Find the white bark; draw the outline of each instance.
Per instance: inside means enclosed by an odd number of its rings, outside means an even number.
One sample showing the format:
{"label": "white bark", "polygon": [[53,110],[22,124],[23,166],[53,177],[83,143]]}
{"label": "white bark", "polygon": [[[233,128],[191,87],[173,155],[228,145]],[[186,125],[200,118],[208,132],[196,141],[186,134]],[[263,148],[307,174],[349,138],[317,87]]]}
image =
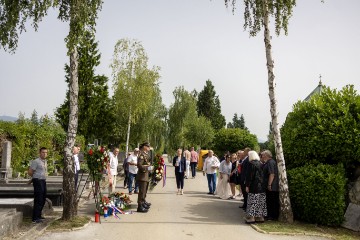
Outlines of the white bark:
{"label": "white bark", "polygon": [[267,7],[267,0],[264,0],[264,39],[266,51],[266,55],[268,75],[268,81],[270,104],[270,108],[272,124],[272,128],[274,137],[276,156],[278,167],[279,172],[280,198],[280,216],[278,220],[291,223],[293,222],[293,214],[289,194],[288,183],[284,157],[283,152],[281,137],[278,120],[277,104],[275,92],[275,88],[274,63],[272,56],[271,49],[271,40],[269,26],[269,15]]}
{"label": "white bark", "polygon": [[130,136],[131,124],[131,108],[130,106],[129,112],[128,127],[127,133],[126,148],[126,154],[125,156],[127,157],[129,150],[129,140]]}
{"label": "white bark", "polygon": [[78,123],[78,93],[79,89],[78,84],[78,53],[76,47],[70,52],[70,82],[69,86],[70,98],[70,105],[69,122],[67,136],[64,151],[64,160],[63,183],[63,193],[64,197],[63,212],[63,220],[69,220],[77,215],[77,206],[75,189],[74,180],[74,161],[72,153],[72,149],[74,145],[77,131]]}

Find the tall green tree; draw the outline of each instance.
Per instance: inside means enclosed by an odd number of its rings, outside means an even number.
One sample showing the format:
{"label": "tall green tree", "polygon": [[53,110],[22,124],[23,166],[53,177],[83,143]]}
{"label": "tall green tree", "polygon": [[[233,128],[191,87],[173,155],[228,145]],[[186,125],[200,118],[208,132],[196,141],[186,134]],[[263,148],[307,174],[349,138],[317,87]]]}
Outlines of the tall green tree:
{"label": "tall green tree", "polygon": [[203,89],[198,95],[197,108],[199,116],[203,116],[210,120],[212,125],[215,130],[218,130],[224,127],[225,127],[226,123],[225,117],[221,114],[221,106],[220,102],[219,97],[216,93],[215,89],[211,81],[207,80],[205,85]]}
{"label": "tall green tree", "polygon": [[149,70],[148,63],[148,57],[141,43],[138,40],[122,39],[116,43],[111,66],[112,70],[115,104],[117,113],[123,115],[122,119],[127,118],[126,149],[127,153],[129,150],[129,146],[131,125],[137,121],[140,116],[148,111],[148,106],[156,96],[158,81],[160,77],[159,72],[159,68],[154,66]]}
{"label": "tall green tree", "polygon": [[196,100],[193,94],[185,90],[183,86],[179,86],[181,87],[176,87],[173,93],[175,99],[174,103],[170,106],[169,111],[168,128],[169,126],[168,147],[170,153],[174,153],[177,149],[177,148],[188,145],[189,143],[185,137],[186,127],[190,122],[194,122],[198,116],[196,110]]}
{"label": "tall green tree", "polygon": [[215,136],[215,132],[209,120],[203,116],[198,116],[200,117],[197,117],[192,121],[186,123],[184,136],[188,144],[192,146],[199,146],[200,148],[204,148],[209,147],[211,143],[212,143]]}
{"label": "tall green tree", "polygon": [[[108,87],[108,78],[103,75],[95,75],[95,69],[100,63],[101,54],[98,51],[98,44],[93,33],[86,31],[78,47],[79,59],[79,69],[78,82],[79,86],[78,105],[78,129],[77,133],[83,136],[87,143],[94,142],[94,139],[100,139],[104,142],[109,142],[109,138],[111,134],[115,120],[115,116],[113,112],[113,103],[111,98],[109,98]],[[57,120],[65,130],[68,128],[69,120],[70,92],[68,88],[64,102],[56,109],[55,114]],[[65,80],[68,85],[70,84],[70,66],[66,63],[65,68],[66,75]]]}
{"label": "tall green tree", "polygon": [[[264,40],[267,65],[268,79],[268,84],[270,103],[270,110],[274,137],[276,154],[276,157],[278,164],[280,183],[280,215],[279,219],[282,221],[293,223],[293,214],[289,194],[288,183],[282,144],[278,118],[277,101],[275,91],[274,61],[272,55],[272,49],[269,24],[269,18],[273,16],[275,23],[275,34],[279,36],[282,29],[287,34],[288,30],[288,22],[292,14],[293,9],[296,4],[296,0],[244,0],[244,15],[245,21],[244,28],[249,30],[250,36],[256,36],[263,28],[264,32]],[[231,4],[233,7],[233,11],[235,10],[236,0],[224,0],[226,5]]]}
{"label": "tall green tree", "polygon": [[214,150],[218,153],[216,154],[221,154],[227,151],[229,151],[233,153],[241,149],[248,147],[255,150],[259,150],[258,142],[257,141],[257,137],[253,134],[246,130],[238,128],[229,128],[225,129],[226,128],[219,130],[216,134],[214,140]]}
{"label": "tall green tree", "polygon": [[15,1],[0,0],[0,42],[5,51],[14,53],[18,43],[18,32],[25,31],[27,21],[31,21],[34,28],[37,29],[39,23],[46,14],[50,7],[59,8],[59,13],[58,18],[62,21],[69,22],[69,33],[65,40],[67,47],[70,60],[70,82],[69,86],[70,92],[70,101],[69,122],[64,150],[63,192],[64,196],[63,220],[71,220],[77,213],[77,205],[74,182],[74,160],[72,154],[72,149],[74,145],[77,131],[78,121],[78,53],[77,48],[86,29],[94,33],[95,29],[95,21],[97,17],[97,13],[100,9],[102,4],[102,0],[47,0],[31,1],[13,0]]}
{"label": "tall green tree", "polygon": [[245,125],[245,120],[243,115],[242,113],[240,117],[239,118],[236,112],[233,117],[232,122],[230,122],[227,124],[227,128],[238,128],[247,130],[247,127]]}

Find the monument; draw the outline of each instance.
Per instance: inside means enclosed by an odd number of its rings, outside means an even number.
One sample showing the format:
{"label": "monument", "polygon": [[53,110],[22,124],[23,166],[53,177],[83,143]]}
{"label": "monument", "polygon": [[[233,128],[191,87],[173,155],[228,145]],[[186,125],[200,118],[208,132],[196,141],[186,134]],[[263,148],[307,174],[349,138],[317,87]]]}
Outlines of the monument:
{"label": "monument", "polygon": [[0,182],[3,182],[8,183],[8,180],[12,178],[11,158],[12,144],[12,142],[8,141],[5,141],[2,146],[2,159],[0,171]]}

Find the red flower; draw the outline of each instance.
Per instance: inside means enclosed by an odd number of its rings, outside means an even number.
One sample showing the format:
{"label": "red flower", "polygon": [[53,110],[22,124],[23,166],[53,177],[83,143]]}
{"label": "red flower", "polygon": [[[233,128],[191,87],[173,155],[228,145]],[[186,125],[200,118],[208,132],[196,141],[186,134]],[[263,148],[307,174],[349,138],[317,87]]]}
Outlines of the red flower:
{"label": "red flower", "polygon": [[108,162],[106,161],[108,160],[106,156],[104,159],[104,162]]}
{"label": "red flower", "polygon": [[103,153],[104,152],[104,148],[102,147],[101,146],[100,152]]}
{"label": "red flower", "polygon": [[88,155],[93,155],[93,150],[91,148],[88,153],[90,154]]}

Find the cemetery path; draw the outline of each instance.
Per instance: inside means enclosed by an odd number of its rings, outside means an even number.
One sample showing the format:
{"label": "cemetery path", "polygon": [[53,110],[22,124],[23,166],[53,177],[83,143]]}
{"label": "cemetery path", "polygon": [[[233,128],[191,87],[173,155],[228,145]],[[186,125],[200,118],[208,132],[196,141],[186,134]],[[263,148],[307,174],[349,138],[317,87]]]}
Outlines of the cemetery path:
{"label": "cemetery path", "polygon": [[[101,218],[101,224],[92,222],[82,230],[58,233],[46,232],[36,239],[43,240],[52,239],[50,240],[87,239],[97,240],[104,239],[123,239],[140,240],[147,239],[151,240],[156,239],[160,240],[167,239],[175,240],[200,239],[235,239],[286,240],[325,239],[325,238],[306,236],[287,236],[263,234],[256,231],[250,226],[244,223],[244,211],[238,207],[242,204],[239,199],[231,200],[221,200],[217,196],[207,195],[207,179],[198,172],[195,179],[185,179],[184,195],[176,195],[176,184],[174,174],[174,168],[168,165],[167,172],[167,179],[165,187],[162,187],[162,182],[148,195],[147,200],[152,203],[151,210],[147,213],[136,213],[136,206],[137,194],[131,195],[133,202],[131,209],[135,213],[131,215],[120,215],[120,220],[113,217]],[[95,206],[92,199],[79,209],[79,214],[85,214],[90,216],[94,221],[94,214]],[[128,192],[123,187],[121,179],[118,183],[117,191],[121,191]]]}

